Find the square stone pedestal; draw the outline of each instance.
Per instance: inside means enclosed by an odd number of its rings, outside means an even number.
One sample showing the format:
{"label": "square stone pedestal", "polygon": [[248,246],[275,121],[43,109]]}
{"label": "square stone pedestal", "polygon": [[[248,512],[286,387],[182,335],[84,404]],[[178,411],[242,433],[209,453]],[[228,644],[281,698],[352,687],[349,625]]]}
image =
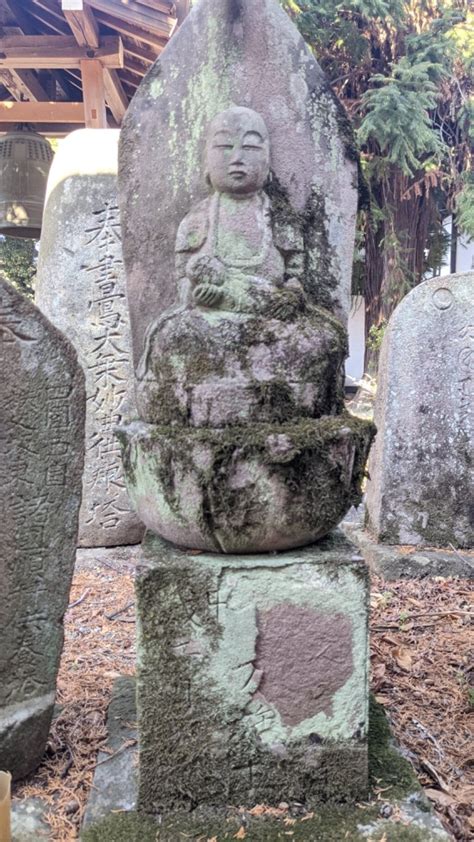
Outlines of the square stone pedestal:
{"label": "square stone pedestal", "polygon": [[145,537],[136,583],[139,637],[138,665],[139,753],[139,808],[151,812],[234,805],[273,804],[294,799],[310,805],[324,800],[345,801],[363,798],[367,789],[368,651],[368,569],[353,546],[338,531],[319,544],[277,554],[247,555],[218,555],[181,550],[150,534]]}

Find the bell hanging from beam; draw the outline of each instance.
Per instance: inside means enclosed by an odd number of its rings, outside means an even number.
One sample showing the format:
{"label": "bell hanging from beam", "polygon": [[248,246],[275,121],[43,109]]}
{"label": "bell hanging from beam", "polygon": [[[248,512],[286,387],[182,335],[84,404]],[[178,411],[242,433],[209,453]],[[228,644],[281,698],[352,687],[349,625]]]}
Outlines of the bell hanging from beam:
{"label": "bell hanging from beam", "polygon": [[53,155],[52,147],[47,140],[27,127],[18,127],[0,138],[0,234],[20,238],[40,238],[47,179]]}

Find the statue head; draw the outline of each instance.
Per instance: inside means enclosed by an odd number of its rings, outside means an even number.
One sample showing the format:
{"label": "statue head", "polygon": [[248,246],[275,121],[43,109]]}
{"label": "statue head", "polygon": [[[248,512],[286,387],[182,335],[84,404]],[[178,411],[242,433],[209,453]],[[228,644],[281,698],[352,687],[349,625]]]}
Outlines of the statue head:
{"label": "statue head", "polygon": [[244,107],[232,107],[216,115],[209,126],[206,149],[206,173],[212,187],[218,192],[243,196],[255,193],[263,188],[269,174],[270,156],[270,148],[268,132],[264,121],[259,113]]}

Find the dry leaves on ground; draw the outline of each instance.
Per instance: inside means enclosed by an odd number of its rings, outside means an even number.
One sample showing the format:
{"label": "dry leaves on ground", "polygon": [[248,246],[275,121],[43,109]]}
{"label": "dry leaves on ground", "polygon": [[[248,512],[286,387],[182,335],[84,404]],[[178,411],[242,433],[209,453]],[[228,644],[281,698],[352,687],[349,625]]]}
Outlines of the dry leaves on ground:
{"label": "dry leaves on ground", "polygon": [[[97,753],[106,736],[105,720],[113,682],[120,675],[134,673],[135,663],[133,613],[130,609],[133,604],[133,590],[132,569],[130,565],[107,565],[99,563],[86,565],[77,564],[70,599],[70,606],[65,619],[65,643],[58,680],[57,702],[61,710],[53,724],[44,762],[34,777],[17,790],[19,797],[38,796],[49,804],[47,819],[51,827],[53,842],[72,842],[78,838],[78,831],[90,790]],[[122,614],[110,620],[116,612],[127,604],[131,606]],[[133,620],[125,624],[124,619]]]}
{"label": "dry leaves on ground", "polygon": [[[474,827],[470,805],[474,797],[472,722],[472,708],[469,703],[469,686],[473,679],[472,636],[469,625],[474,597],[473,587],[464,580],[430,580],[387,583],[376,579],[372,586],[372,682],[376,695],[388,712],[398,742],[415,767],[421,781],[447,827],[459,842],[471,840]],[[75,842],[85,807],[98,751],[104,741],[106,712],[114,679],[121,674],[133,674],[135,666],[133,611],[133,564],[102,561],[77,565],[65,627],[65,645],[59,677],[58,700],[62,710],[53,727],[45,761],[36,775],[18,790],[18,796],[38,795],[49,804],[48,816],[54,842]],[[275,808],[258,805],[248,812],[254,816],[271,809],[276,815],[284,814],[283,806]]]}
{"label": "dry leaves on ground", "polygon": [[398,742],[412,763],[428,796],[432,801],[445,825],[460,842],[471,839],[473,830],[472,811],[474,803],[474,760],[472,687],[474,676],[473,646],[474,638],[472,629],[474,594],[473,585],[465,580],[451,580],[437,578],[399,582],[373,581],[372,603],[372,682],[377,698],[387,709]]}

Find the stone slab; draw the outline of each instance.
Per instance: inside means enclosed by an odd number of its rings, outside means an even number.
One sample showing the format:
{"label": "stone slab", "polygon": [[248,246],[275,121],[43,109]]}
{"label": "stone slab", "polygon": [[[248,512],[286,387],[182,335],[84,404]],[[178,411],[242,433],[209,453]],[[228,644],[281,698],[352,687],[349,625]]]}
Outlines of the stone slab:
{"label": "stone slab", "polygon": [[143,535],[143,528],[129,502],[123,479],[119,448],[113,433],[114,425],[135,417],[133,375],[131,363],[129,318],[122,255],[117,194],[117,158],[118,130],[83,129],[71,133],[59,146],[49,175],[36,286],[36,303],[49,319],[68,336],[76,349],[86,376],[87,405],[86,424],[86,452],[83,482],[83,498],[80,516],[79,541],[80,546],[111,546],[138,543]]}
{"label": "stone slab", "polygon": [[414,545],[437,547],[474,547],[474,271],[425,281],[408,294],[394,312],[384,337],[380,358],[375,416],[378,433],[369,462],[370,481],[367,490],[368,523],[378,540],[387,544]]}
{"label": "stone slab", "polygon": [[137,782],[138,772],[136,743],[137,739],[136,720],[136,681],[133,677],[123,676],[115,682],[107,716],[107,729],[108,735],[106,744],[107,752],[101,750],[98,754],[96,769],[94,775],[93,784],[83,820],[83,829],[105,818],[110,812],[134,809],[137,799]]}
{"label": "stone slab", "polygon": [[85,405],[84,379],[73,347],[36,307],[4,281],[0,279],[0,364],[3,372],[0,405],[0,502],[2,538],[0,546],[0,626],[2,633],[0,656],[0,768],[11,772],[14,778],[24,777],[38,765],[45,747],[53,711],[57,673],[63,642],[63,616],[67,607],[75,557],[84,449],[83,445]]}
{"label": "stone slab", "polygon": [[430,577],[437,576],[445,578],[453,577],[470,579],[474,579],[474,551],[470,550],[439,549],[423,548],[417,551],[407,552],[407,547],[380,544],[361,524],[342,521],[341,528],[350,540],[355,543],[372,572],[388,581],[393,580]]}
{"label": "stone slab", "polygon": [[138,702],[140,741],[139,770],[139,807],[149,812],[235,804],[276,803],[290,798],[312,804],[322,800],[343,801],[365,797],[367,786],[368,651],[368,570],[353,546],[338,532],[328,539],[304,549],[266,555],[228,556],[182,551],[147,533],[136,581],[138,624]]}
{"label": "stone slab", "polygon": [[17,800],[12,800],[11,824],[12,842],[45,842],[52,839],[51,827],[47,825],[43,819],[45,814],[50,808],[46,802],[37,798],[30,798],[19,801]]}
{"label": "stone slab", "polygon": [[349,308],[357,197],[357,169],[350,125],[323,74],[293,23],[275,0],[199,0],[165,50],[147,74],[128,109],[121,132],[119,174],[124,250],[135,362],[140,360],[147,328],[152,320],[179,300],[174,274],[174,246],[178,227],[191,208],[209,195],[202,168],[206,129],[215,115],[233,105],[251,108],[262,116],[270,133],[272,182],[266,188],[277,204],[287,208],[286,222],[289,229],[297,221],[305,220],[306,290],[312,303],[331,308],[345,323]]}

